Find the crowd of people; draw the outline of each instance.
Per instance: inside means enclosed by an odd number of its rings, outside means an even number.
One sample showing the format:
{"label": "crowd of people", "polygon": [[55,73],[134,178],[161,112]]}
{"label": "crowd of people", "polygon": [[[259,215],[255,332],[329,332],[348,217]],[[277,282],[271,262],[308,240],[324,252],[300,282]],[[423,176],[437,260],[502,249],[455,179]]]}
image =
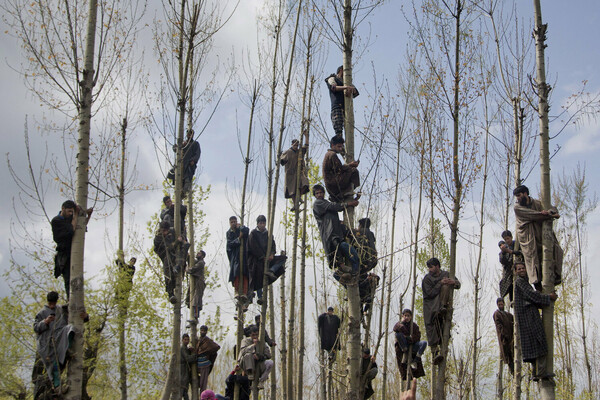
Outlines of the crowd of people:
{"label": "crowd of people", "polygon": [[[359,96],[355,87],[343,84],[343,67],[325,79],[331,98],[331,117],[334,133],[322,163],[323,184],[312,186],[313,210],[328,264],[333,276],[342,286],[358,285],[363,314],[368,314],[380,279],[373,271],[378,261],[375,236],[368,217],[360,219],[355,230],[349,214],[358,206],[361,195],[358,159],[345,162],[340,156],[344,154],[345,98]],[[539,201],[530,197],[526,185],[514,189],[517,244],[510,231],[505,230],[499,243],[502,272],[494,320],[502,359],[513,373],[514,366],[514,316],[506,309],[511,307],[516,311],[523,361],[535,363],[534,379],[552,379],[545,369],[547,348],[538,308],[550,305],[557,297],[555,293],[542,294],[542,222],[560,217],[555,207],[544,211]],[[449,333],[453,291],[461,288],[460,281],[442,268],[439,260],[433,257],[426,262],[428,273],[422,278],[423,318],[427,340],[422,340],[420,327],[414,321],[412,309],[403,309],[400,320],[393,327],[397,364],[403,380],[425,376],[422,356],[429,346],[434,366],[444,362],[446,355],[442,342]],[[187,400],[193,369],[198,375],[198,386],[203,399],[232,399],[235,385],[240,388],[240,400],[249,399],[251,386],[255,379],[260,390],[274,365],[271,349],[277,345],[266,333],[266,345],[259,345],[260,314],[254,324],[245,328],[235,367],[227,377],[225,395],[220,395],[207,388],[208,378],[215,364],[220,346],[207,336],[208,327],[202,324],[196,347],[191,348],[189,334],[181,337],[181,397]],[[260,214],[252,230],[238,222],[238,216],[229,217],[229,228],[226,233],[226,252],[229,263],[229,281],[235,289],[237,306],[245,312],[256,297],[259,306],[263,301],[263,289],[274,282],[286,272],[286,251],[278,253],[275,241],[266,227],[268,218]],[[176,204],[165,195],[153,249],[162,262],[165,290],[170,303],[178,303],[175,291],[176,279],[183,271],[198,279],[193,292],[188,291],[186,301],[197,323],[203,303],[206,252],[197,251],[193,265],[188,265],[189,244],[186,235],[187,206]],[[58,293],[50,292],[47,296],[47,304],[35,319],[34,327],[38,340],[34,377],[37,394],[49,388],[54,394],[61,391],[60,373],[68,360],[73,331],[67,320],[67,307],[57,305]],[[71,245],[79,216],[84,216],[86,226],[94,209],[81,210],[72,200],[64,202],[59,213],[51,222],[53,237],[56,244],[55,277],[63,276],[67,300],[69,296]],[[292,201],[291,212],[298,212],[304,195],[310,191],[305,162],[309,144],[293,138],[290,148],[279,156],[279,162],[285,169],[284,197]],[[321,350],[326,352],[331,367],[340,348],[341,318],[330,308],[317,318]],[[189,193],[200,156],[200,147],[191,129],[183,146],[183,194]],[[374,394],[372,383],[378,372],[377,362],[366,345],[362,352],[361,369],[365,400]],[[128,285],[117,293],[119,300],[127,300],[135,269],[135,257],[126,264],[121,253],[116,263],[127,278]],[[554,236],[550,272],[553,285],[561,283],[562,251]],[[177,214],[179,233],[174,232]],[[168,178],[174,180],[175,173],[170,171]],[[503,299],[509,295],[508,308]],[[87,314],[83,311],[81,317],[87,319]]]}

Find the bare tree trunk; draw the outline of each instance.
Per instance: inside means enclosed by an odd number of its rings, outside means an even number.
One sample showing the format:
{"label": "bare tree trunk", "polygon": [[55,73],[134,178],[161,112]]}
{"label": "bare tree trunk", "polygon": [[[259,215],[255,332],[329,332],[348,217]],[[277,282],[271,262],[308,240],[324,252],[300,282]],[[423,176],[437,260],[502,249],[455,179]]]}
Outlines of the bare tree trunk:
{"label": "bare tree trunk", "polygon": [[121,152],[120,181],[118,189],[119,201],[118,247],[118,275],[117,290],[124,294],[122,297],[117,297],[118,316],[119,364],[119,384],[121,395],[121,400],[127,400],[127,375],[126,352],[125,323],[126,324],[128,302],[129,292],[127,271],[125,271],[124,246],[124,222],[125,178],[126,144],[127,118],[124,117],[121,126]]}
{"label": "bare tree trunk", "polygon": [[[275,337],[275,317],[274,300],[275,302],[274,293],[274,289],[272,284],[268,286],[269,294],[269,299],[272,299],[269,303],[269,319],[270,331]],[[276,372],[277,368],[275,366],[271,369],[270,386],[270,396],[271,400],[277,400],[277,376]],[[273,360],[275,364],[275,357],[276,353],[277,352],[273,351]]]}
{"label": "bare tree trunk", "polygon": [[[474,280],[474,304],[473,341],[471,387],[471,399],[477,400],[477,365],[479,333],[479,326],[480,312],[479,307],[480,277],[480,273],[483,249],[483,232],[485,224],[485,199],[488,171],[488,152],[489,130],[490,128],[489,123],[487,99],[487,87],[483,91],[485,122],[485,131],[484,162],[481,200],[480,219],[480,227],[478,249],[478,257]],[[501,382],[501,368],[500,370],[500,384]]]}
{"label": "bare tree trunk", "polygon": [[79,135],[76,174],[76,202],[79,208],[76,215],[77,223],[72,242],[71,257],[69,313],[68,321],[73,327],[75,333],[72,345],[72,350],[74,354],[69,363],[67,372],[70,388],[65,395],[66,400],[81,400],[82,390],[83,352],[83,320],[80,315],[84,310],[84,254],[87,219],[86,215],[88,191],[88,179],[90,134],[92,113],[92,90],[94,86],[94,58],[97,12],[97,0],[90,0],[89,7],[84,62],[83,78],[80,83],[81,101],[78,115],[79,125],[78,131]]}
{"label": "bare tree trunk", "polygon": [[[539,0],[534,0],[534,7],[535,23],[534,36],[536,44],[536,86],[538,98],[538,108],[540,143],[540,166],[541,188],[541,201],[543,209],[549,209],[551,204],[549,141],[548,116],[549,107],[548,98],[550,87],[546,82],[545,63],[545,42],[547,27],[542,21],[541,5]],[[542,226],[542,247],[543,251],[542,272],[542,281],[543,293],[548,294],[554,292],[554,278],[551,268],[553,257],[553,243],[552,220],[545,220]],[[554,327],[553,322],[554,306],[552,302],[551,305],[542,309],[542,319],[548,347],[546,369],[547,374],[553,374],[554,342]],[[542,400],[555,399],[555,386],[552,380],[542,379],[540,385]]]}
{"label": "bare tree trunk", "polygon": [[[258,87],[256,81],[254,83],[251,104],[250,116],[247,141],[246,153],[244,159],[244,176],[242,188],[240,219],[240,222],[243,226],[245,211],[245,204],[249,167],[251,161],[249,155],[250,150],[254,115],[256,103],[258,96]],[[243,336],[243,314],[243,306],[241,303],[240,296],[247,293],[242,293],[244,285],[243,266],[244,259],[243,258],[243,242],[240,248],[240,271],[238,281],[238,285],[235,289],[235,293],[237,301],[237,320],[236,343],[236,353],[234,355],[236,362],[237,362],[241,348],[241,344]],[[236,382],[234,389],[234,400],[239,400],[239,392],[240,388],[238,383]]]}
{"label": "bare tree trunk", "polygon": [[[463,188],[459,172],[459,115],[460,105],[459,101],[460,79],[460,56],[461,24],[461,14],[463,10],[463,0],[457,0],[454,17],[455,21],[454,87],[454,95],[452,115],[453,125],[453,174],[454,192],[452,195],[453,200],[452,219],[450,223],[450,258],[449,273],[451,278],[455,278],[456,268],[456,256],[458,236],[458,227],[460,215],[461,203],[461,199],[463,195]],[[444,325],[443,334],[441,342],[441,352],[444,357],[443,361],[438,366],[436,379],[434,383],[434,398],[442,400],[446,398],[445,383],[447,356],[453,312],[453,303],[454,291],[450,291],[448,311],[444,320]]]}
{"label": "bare tree trunk", "polygon": [[282,396],[283,400],[288,400],[287,383],[287,351],[288,347],[287,345],[286,322],[286,301],[285,278],[285,274],[280,277],[280,301],[281,305],[280,311],[281,315],[280,316],[281,338],[282,338],[281,347],[280,363],[281,369],[281,376],[283,381],[282,390]]}

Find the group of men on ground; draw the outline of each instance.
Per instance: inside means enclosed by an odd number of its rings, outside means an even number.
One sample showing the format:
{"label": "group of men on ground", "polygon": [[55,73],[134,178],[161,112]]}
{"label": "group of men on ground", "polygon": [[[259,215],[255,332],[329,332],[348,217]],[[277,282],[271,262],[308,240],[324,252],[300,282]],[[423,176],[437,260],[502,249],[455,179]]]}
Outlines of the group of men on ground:
{"label": "group of men on ground", "polygon": [[[514,316],[505,309],[504,297],[508,295],[516,314],[521,344],[522,360],[533,364],[533,380],[553,379],[553,375],[546,370],[547,343],[539,309],[548,306],[557,299],[556,293],[542,294],[543,275],[542,270],[542,226],[545,221],[557,219],[560,215],[555,207],[544,210],[540,201],[530,197],[528,188],[522,184],[513,190],[516,201],[514,208],[518,243],[520,250],[515,249],[515,243],[511,232],[507,230],[502,233],[502,240],[498,244],[500,250],[499,259],[503,269],[499,287],[500,297],[496,300],[498,308],[493,314],[500,350],[500,357],[512,373],[514,369]],[[548,279],[554,286],[562,282],[562,266],[563,252],[554,233],[552,233],[552,257],[548,270],[551,275]]]}

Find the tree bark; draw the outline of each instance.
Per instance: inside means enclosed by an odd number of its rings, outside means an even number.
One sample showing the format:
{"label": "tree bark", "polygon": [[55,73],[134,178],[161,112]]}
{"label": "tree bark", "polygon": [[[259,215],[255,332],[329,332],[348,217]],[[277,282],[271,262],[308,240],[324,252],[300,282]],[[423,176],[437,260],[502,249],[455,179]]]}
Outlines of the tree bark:
{"label": "tree bark", "polygon": [[92,90],[94,86],[94,58],[97,12],[97,0],[90,0],[89,5],[84,62],[83,78],[80,83],[81,97],[78,114],[79,124],[78,132],[79,134],[76,175],[76,202],[79,207],[79,212],[73,217],[78,219],[72,242],[71,257],[70,286],[69,315],[68,321],[73,327],[75,333],[72,345],[73,356],[69,362],[67,375],[70,387],[64,398],[68,400],[81,400],[82,390],[83,352],[83,320],[80,315],[84,310],[84,257],[85,239],[87,220],[86,215],[88,191],[89,148],[92,111]]}
{"label": "tree bark", "polygon": [[[549,109],[548,98],[550,87],[546,82],[545,63],[545,42],[547,27],[542,21],[540,0],[534,0],[534,14],[535,22],[534,35],[536,46],[536,86],[538,98],[538,108],[540,144],[541,201],[543,209],[549,209],[551,205],[550,168],[549,145],[548,113]],[[542,247],[543,251],[542,270],[542,281],[543,293],[548,294],[554,292],[554,278],[551,269],[553,257],[553,243],[552,220],[543,221],[542,230]],[[553,374],[554,340],[554,327],[553,323],[554,303],[542,309],[542,319],[548,348],[546,370],[548,374]],[[552,380],[542,379],[540,385],[542,400],[555,399],[555,386]]]}

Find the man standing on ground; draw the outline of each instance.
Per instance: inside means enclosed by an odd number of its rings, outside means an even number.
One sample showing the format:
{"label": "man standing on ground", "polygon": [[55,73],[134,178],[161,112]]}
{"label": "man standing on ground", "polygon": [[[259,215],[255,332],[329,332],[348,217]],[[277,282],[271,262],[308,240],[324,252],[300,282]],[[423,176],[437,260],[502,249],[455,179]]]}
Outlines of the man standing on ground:
{"label": "man standing on ground", "polygon": [[[337,264],[343,273],[342,280],[347,281],[358,276],[360,268],[360,262],[357,251],[349,243],[345,241],[345,233],[339,220],[338,213],[348,207],[354,207],[358,205],[358,200],[352,200],[340,203],[336,203],[325,200],[325,189],[320,185],[313,186],[313,194],[315,198],[313,205],[313,212],[318,225],[324,249],[328,259],[330,268],[334,268]],[[335,256],[339,250],[351,264],[351,269],[347,267],[344,263],[338,260],[342,259]]]}
{"label": "man standing on ground", "polygon": [[337,68],[336,74],[332,74],[325,79],[329,91],[331,102],[331,119],[336,136],[342,137],[345,117],[344,110],[345,98],[346,96],[356,98],[359,94],[358,90],[353,86],[343,84],[343,65]]}
{"label": "man standing on ground", "polygon": [[[540,201],[529,197],[529,190],[526,186],[522,185],[514,189],[513,193],[517,200],[514,209],[516,219],[517,235],[520,244],[528,274],[529,282],[535,286],[537,290],[541,290],[542,286],[542,226],[544,221],[558,219],[560,216],[556,208],[552,207],[544,211]],[[553,261],[550,268],[554,285],[560,284],[562,280],[562,272],[563,252],[554,233],[553,236]]]}
{"label": "man standing on ground", "polygon": [[207,386],[209,376],[212,370],[217,357],[218,350],[220,349],[220,345],[219,345],[207,336],[208,327],[205,325],[200,326],[200,338],[199,336],[196,352],[197,353],[198,383],[199,391],[201,392],[205,390]]}
{"label": "man standing on ground", "polygon": [[433,364],[437,365],[443,361],[444,357],[439,347],[441,343],[446,319],[447,312],[450,306],[450,296],[451,290],[460,289],[460,282],[455,278],[450,278],[450,274],[446,271],[441,270],[440,261],[436,258],[432,258],[427,261],[427,265],[429,272],[423,279],[422,283],[423,301],[423,311],[428,342],[432,352],[433,360]]}
{"label": "man standing on ground", "polygon": [[493,316],[500,348],[500,357],[508,366],[512,375],[514,372],[514,359],[513,355],[514,351],[514,320],[513,315],[506,311],[505,310],[505,304],[503,298],[498,298],[496,302],[498,309],[494,312]]}
{"label": "man standing on ground", "polygon": [[[330,196],[330,200],[334,202],[339,202],[352,200],[355,196],[354,190],[360,186],[360,179],[357,168],[360,161],[353,161],[347,164],[343,164],[338,155],[343,152],[345,140],[340,136],[333,136],[330,141],[330,148],[326,153],[323,160],[322,169],[323,177],[326,189]],[[357,194],[357,201],[361,194]]]}
{"label": "man standing on ground", "polygon": [[[71,247],[74,234],[77,224],[77,216],[80,210],[73,200],[67,200],[62,204],[60,213],[52,219],[51,223],[53,238],[57,245],[56,248],[57,253],[54,259],[55,263],[54,276],[57,278],[62,275],[64,280],[64,284],[67,298],[68,300],[70,296],[70,271]],[[86,212],[86,226],[91,216],[94,208],[89,208]]]}
{"label": "man standing on ground", "polygon": [[542,379],[550,379],[555,375],[547,373],[546,366],[546,357],[548,349],[545,333],[538,308],[549,306],[557,299],[556,293],[544,294],[534,290],[531,286],[528,279],[528,271],[525,265],[521,262],[516,262],[515,265],[517,277],[515,284],[515,311],[519,330],[523,361],[528,362],[533,364],[533,377],[534,381]]}

